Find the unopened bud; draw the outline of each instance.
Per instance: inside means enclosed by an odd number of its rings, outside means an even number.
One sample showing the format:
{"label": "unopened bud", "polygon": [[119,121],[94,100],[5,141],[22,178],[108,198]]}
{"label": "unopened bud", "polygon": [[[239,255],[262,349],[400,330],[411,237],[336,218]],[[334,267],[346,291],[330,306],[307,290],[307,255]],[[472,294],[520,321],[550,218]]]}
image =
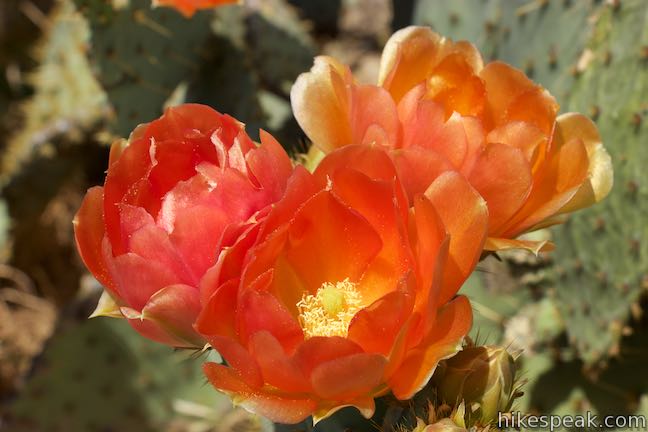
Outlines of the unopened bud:
{"label": "unopened bud", "polygon": [[504,348],[492,346],[468,347],[453,357],[445,361],[435,377],[438,399],[454,406],[460,406],[463,402],[469,420],[468,424],[478,423],[484,425],[489,424],[497,420],[497,413],[509,411],[513,400],[513,396],[516,368],[514,359]]}

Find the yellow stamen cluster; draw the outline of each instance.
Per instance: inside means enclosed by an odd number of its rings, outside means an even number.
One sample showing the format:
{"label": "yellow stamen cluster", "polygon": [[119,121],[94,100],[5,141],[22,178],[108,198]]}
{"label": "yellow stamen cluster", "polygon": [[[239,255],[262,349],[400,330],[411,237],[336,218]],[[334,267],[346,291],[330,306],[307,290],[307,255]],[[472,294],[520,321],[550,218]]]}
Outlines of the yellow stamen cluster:
{"label": "yellow stamen cluster", "polygon": [[317,336],[339,336],[346,337],[351,319],[361,308],[362,300],[355,283],[351,282],[347,279],[340,282],[334,283],[324,283],[317,291],[315,295],[305,294],[297,304],[300,314],[299,319],[306,338]]}

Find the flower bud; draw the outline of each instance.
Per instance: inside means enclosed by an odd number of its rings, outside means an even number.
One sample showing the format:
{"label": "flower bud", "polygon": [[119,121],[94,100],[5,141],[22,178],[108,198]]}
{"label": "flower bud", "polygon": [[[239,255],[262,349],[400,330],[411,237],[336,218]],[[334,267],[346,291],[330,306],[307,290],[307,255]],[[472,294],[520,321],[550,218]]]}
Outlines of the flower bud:
{"label": "flower bud", "polygon": [[455,356],[447,360],[439,370],[435,377],[439,400],[455,406],[463,402],[466,408],[466,424],[470,425],[477,424],[485,425],[496,421],[498,412],[505,412],[510,409],[513,398],[516,369],[515,360],[504,348],[493,346],[467,347]]}

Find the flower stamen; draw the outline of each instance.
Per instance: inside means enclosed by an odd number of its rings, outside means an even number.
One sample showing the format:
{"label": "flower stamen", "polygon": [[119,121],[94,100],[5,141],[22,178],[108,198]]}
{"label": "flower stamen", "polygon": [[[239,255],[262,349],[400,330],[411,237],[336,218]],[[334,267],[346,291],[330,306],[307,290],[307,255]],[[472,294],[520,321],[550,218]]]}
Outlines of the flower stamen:
{"label": "flower stamen", "polygon": [[342,281],[335,283],[326,282],[319,288],[315,294],[304,294],[302,298],[297,304],[300,313],[299,319],[306,338],[318,336],[337,336],[346,337],[351,319],[361,308],[362,300],[354,282],[350,282],[348,278]]}

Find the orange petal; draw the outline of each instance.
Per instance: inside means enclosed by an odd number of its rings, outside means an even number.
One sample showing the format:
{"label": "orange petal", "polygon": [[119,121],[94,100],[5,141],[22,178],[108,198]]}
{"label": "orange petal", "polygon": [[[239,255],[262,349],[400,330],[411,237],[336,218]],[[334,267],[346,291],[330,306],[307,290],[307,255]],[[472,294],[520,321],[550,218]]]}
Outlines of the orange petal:
{"label": "orange petal", "polygon": [[210,336],[207,339],[212,347],[218,352],[227,363],[238,378],[249,388],[258,389],[262,387],[264,383],[259,366],[248,350],[235,340],[227,337],[215,336]]}
{"label": "orange petal", "polygon": [[477,116],[481,114],[485,104],[485,87],[481,79],[474,75],[474,70],[461,53],[452,53],[445,57],[433,70],[427,82],[427,90],[426,97],[438,102],[444,108],[446,118],[450,117],[454,111],[464,116]]}
{"label": "orange petal", "polygon": [[475,166],[468,179],[470,183],[484,199],[488,205],[489,223],[489,233],[496,233],[523,205],[531,189],[533,180],[530,165],[520,149],[503,144],[494,143],[488,145],[483,153],[477,160]]}
{"label": "orange petal", "polygon": [[259,366],[265,382],[283,391],[290,392],[308,392],[311,388],[310,384],[296,363],[290,358],[286,354],[278,340],[267,331],[260,331],[251,336],[249,343],[249,348],[252,355],[256,360]]}
{"label": "orange petal", "polygon": [[284,256],[312,294],[325,282],[334,283],[348,279],[356,282],[365,271],[372,260],[381,251],[382,243],[379,235],[366,219],[342,203],[328,191],[323,191],[306,203],[296,214],[289,228],[289,243]]}
{"label": "orange petal", "polygon": [[480,54],[474,46],[464,41],[454,43],[450,40],[442,37],[427,27],[410,26],[394,33],[388,41],[383,51],[380,67],[378,83],[387,89],[397,102],[412,88],[428,78],[436,65],[446,56],[454,52],[458,52],[477,73],[483,66]]}
{"label": "orange petal", "polygon": [[417,87],[412,92],[408,93],[398,106],[399,116],[403,125],[403,131],[402,148],[421,147],[439,153],[456,167],[460,167],[466,156],[468,145],[466,134],[461,116],[455,113],[447,121],[442,106],[431,100],[419,99],[420,92]]}
{"label": "orange petal", "polygon": [[470,185],[462,175],[449,171],[444,173],[432,183],[425,194],[431,201],[444,224],[450,237],[449,255],[445,270],[440,296],[440,303],[444,303],[454,296],[461,285],[474,269],[480,257],[488,228],[488,209],[485,201]]}
{"label": "orange petal", "polygon": [[182,282],[172,270],[160,263],[147,260],[133,253],[126,253],[115,258],[107,257],[111,262],[108,264],[113,268],[112,275],[118,289],[120,297],[124,299],[133,309],[141,311],[151,297],[158,291],[167,286],[177,284]]}
{"label": "orange petal", "polygon": [[543,151],[546,150],[547,141],[547,136],[538,128],[529,123],[521,121],[513,121],[505,124],[489,132],[487,139],[487,143],[501,143],[521,150],[533,168],[536,164],[536,160],[541,160],[544,156]]}
{"label": "orange petal", "polygon": [[317,425],[320,421],[324,420],[331,416],[340,410],[347,407],[353,407],[357,409],[365,419],[370,419],[375,414],[375,402],[373,397],[358,397],[352,401],[332,408],[327,407],[316,410],[312,415],[313,421],[313,426]]}
{"label": "orange petal", "polygon": [[312,370],[311,379],[315,393],[323,399],[343,400],[351,400],[357,397],[370,394],[381,382],[387,360],[381,355],[362,353],[336,359],[319,365]]}
{"label": "orange petal", "polygon": [[250,150],[245,157],[248,166],[251,173],[260,186],[272,197],[273,202],[279,200],[285,191],[287,181],[292,171],[292,163],[289,157],[283,148],[274,137],[261,129],[260,134],[261,144],[258,148]]}
{"label": "orange petal", "polygon": [[262,229],[264,233],[269,234],[276,230],[280,226],[290,221],[297,210],[309,199],[322,189],[312,174],[307,171],[303,166],[296,166],[292,174],[287,183],[286,189],[282,198],[272,206],[272,210],[264,220]]}
{"label": "orange petal", "polygon": [[[515,118],[515,109],[520,109],[520,115],[524,116],[528,115],[534,118],[534,109],[539,109],[543,114],[540,118],[548,113],[553,112],[552,122],[559,107],[554,99],[539,86],[533,83],[523,72],[504,63],[496,61],[487,64],[480,73],[486,87],[488,108],[490,112],[487,118],[487,129],[491,129],[506,122],[506,120],[522,120],[526,118]],[[547,126],[543,119],[539,127]],[[525,93],[529,95],[523,97],[516,102],[519,97]],[[551,129],[551,124],[548,130],[543,130],[547,135]],[[537,107],[531,103],[540,103]]]}
{"label": "orange petal", "polygon": [[[365,352],[382,354],[386,356],[390,353],[394,340],[411,313],[414,299],[412,295],[406,291],[407,286],[402,290],[389,293],[357,313],[353,318],[348,329],[348,339],[359,344]],[[407,281],[402,282],[406,285]]]}
{"label": "orange petal", "polygon": [[204,346],[204,340],[193,330],[193,324],[201,309],[198,291],[196,287],[180,284],[165,287],[152,296],[142,311],[142,318],[156,323],[167,332],[180,340],[186,341],[186,345],[191,346],[200,347]]}
{"label": "orange petal", "polygon": [[208,336],[219,335],[234,338],[236,337],[235,326],[235,319],[237,307],[238,284],[238,280],[229,280],[217,288],[203,306],[202,310],[196,320],[195,327],[197,331],[204,335]]}
{"label": "orange petal", "polygon": [[517,213],[512,220],[507,223],[508,228],[501,237],[514,237],[528,230],[547,219],[557,214],[575,195],[581,186],[587,179],[587,175],[589,163],[588,156],[583,142],[579,139],[573,139],[558,148],[554,147],[548,158],[535,175],[533,188],[525,204]]}
{"label": "orange petal", "polygon": [[450,238],[440,217],[430,200],[422,195],[415,197],[414,206],[414,222],[411,235],[411,241],[417,255],[418,287],[416,298],[416,309],[423,317],[422,325],[426,325],[427,321],[433,319],[437,305],[439,290],[442,284],[443,272],[446,262]]}
{"label": "orange petal", "polygon": [[214,387],[230,395],[235,403],[274,422],[291,424],[301,422],[315,411],[317,406],[316,402],[307,398],[292,398],[250,389],[237,375],[232,369],[215,363],[206,363],[203,368],[205,374]]}
{"label": "orange petal", "polygon": [[126,307],[121,308],[122,315],[126,318],[133,329],[146,338],[169,346],[185,348],[196,348],[196,346],[192,344],[188,344],[186,340],[180,340],[164,330],[161,326],[154,322],[149,320],[143,320],[140,313],[133,309]]}
{"label": "orange petal", "polygon": [[209,381],[218,389],[224,392],[231,393],[250,393],[252,392],[251,388],[244,383],[237,374],[236,371],[229,367],[212,362],[208,362],[203,365],[203,370]]}
{"label": "orange petal", "polygon": [[399,173],[399,177],[410,201],[412,201],[415,195],[423,193],[436,178],[445,171],[453,170],[454,166],[442,155],[434,151],[419,147],[408,147],[410,148],[394,150],[392,156],[395,164]]}
{"label": "orange petal", "polygon": [[250,224],[244,232],[237,240],[233,246],[221,250],[220,254],[215,265],[207,270],[200,282],[201,302],[206,303],[219,286],[233,279],[238,281],[241,276],[244,262],[248,252],[256,242],[261,225],[257,224]]}
{"label": "orange petal", "polygon": [[291,90],[291,101],[294,114],[301,127],[312,141],[324,152],[329,152],[336,148],[352,143],[353,135],[352,126],[350,122],[350,97],[347,87],[353,85],[350,69],[332,58],[323,56],[315,57],[314,65],[310,71],[299,76]]}
{"label": "orange petal", "polygon": [[350,169],[339,169],[333,177],[333,193],[352,209],[362,215],[377,232],[382,243],[382,247],[366,269],[358,286],[366,305],[395,289],[401,277],[413,267],[413,259],[407,240],[407,233],[405,224],[407,215],[407,202],[402,203],[401,208],[397,207],[398,203],[394,198],[395,192],[401,189],[399,185],[395,185],[395,180],[383,181],[372,180],[360,172]]}
{"label": "orange petal", "polygon": [[600,136],[595,124],[589,118],[577,113],[566,113],[557,118],[553,141],[560,145],[576,138],[580,139],[585,146],[589,158],[588,180],[580,187],[578,191],[565,206],[561,208],[560,213],[566,213],[590,206],[606,197],[612,188],[613,182],[613,170],[611,158],[603,146]]}
{"label": "orange petal", "polygon": [[395,145],[398,139],[399,125],[395,105],[389,93],[380,87],[369,85],[355,85],[349,68],[329,57],[317,57],[311,71],[300,76],[295,83],[291,91],[291,100],[295,116],[299,124],[315,145],[325,152],[329,152],[336,148],[351,144],[379,142],[388,145]]}
{"label": "orange petal", "polygon": [[292,353],[297,346],[303,339],[303,333],[301,327],[295,318],[278,299],[268,292],[264,291],[271,282],[272,269],[262,275],[242,294],[238,311],[239,334],[242,340],[247,341],[254,333],[266,330],[279,340],[285,351]]}
{"label": "orange petal", "polygon": [[545,90],[539,87],[523,93],[514,99],[507,108],[505,117],[507,121],[523,121],[532,124],[541,130],[547,135],[551,134],[558,109],[558,106],[554,98]]}
{"label": "orange petal", "polygon": [[370,85],[352,87],[350,118],[353,132],[353,138],[351,144],[379,144],[392,148],[396,146],[398,141],[400,124],[395,103],[389,93],[381,87]]}
{"label": "orange petal", "polygon": [[352,169],[361,173],[373,180],[381,180],[394,183],[394,192],[398,201],[398,207],[402,209],[402,216],[406,217],[407,200],[402,191],[398,179],[396,167],[387,152],[377,146],[365,145],[354,145],[345,147],[329,154],[321,161],[314,173],[315,176],[321,187],[327,187],[329,179],[335,178],[335,173],[339,170]]}
{"label": "orange petal", "polygon": [[299,423],[303,421],[307,418],[316,410],[317,402],[311,399],[287,396],[280,396],[269,393],[258,393],[247,395],[234,395],[233,399],[236,404],[269,420],[276,423],[293,424]]}
{"label": "orange petal", "polygon": [[169,238],[167,232],[155,224],[152,217],[143,208],[124,204],[119,206],[120,212],[122,237],[126,239],[126,246],[130,252],[134,253],[148,261],[159,263],[177,275],[179,281],[192,286],[198,284],[198,278],[186,264],[187,257],[179,252]]}
{"label": "orange petal", "polygon": [[298,347],[293,357],[294,361],[298,364],[305,376],[309,377],[314,369],[320,364],[325,363],[340,358],[362,353],[363,351],[361,347],[355,343],[347,339],[340,337],[334,336],[332,337],[313,337],[306,340]]}
{"label": "orange petal", "polygon": [[471,328],[472,322],[472,312],[470,303],[466,297],[459,296],[441,309],[431,332],[420,345],[420,347],[411,351],[397,371],[389,381],[389,385],[396,397],[401,400],[411,399],[429,380],[440,361],[453,355],[460,350],[462,340]]}
{"label": "orange petal", "polygon": [[105,234],[103,214],[103,188],[99,187],[94,187],[89,189],[73,221],[76,244],[83,262],[98,281],[114,293],[115,288],[103,258],[102,249],[102,242]]}

